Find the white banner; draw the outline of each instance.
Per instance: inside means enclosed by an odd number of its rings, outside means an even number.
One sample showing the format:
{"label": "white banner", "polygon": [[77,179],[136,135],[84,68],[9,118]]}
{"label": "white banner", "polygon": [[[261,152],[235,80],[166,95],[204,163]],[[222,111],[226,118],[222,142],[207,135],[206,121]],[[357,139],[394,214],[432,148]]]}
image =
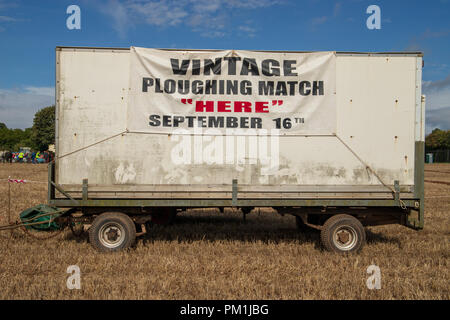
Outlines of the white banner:
{"label": "white banner", "polygon": [[306,135],[331,134],[336,133],[336,83],[335,52],[298,53],[245,51],[237,50],[215,51],[194,51],[162,50],[131,47],[131,55],[130,90],[127,117],[127,126],[129,131],[170,133],[179,132],[195,133],[197,127],[213,134],[228,134],[229,130],[242,129],[260,134],[278,132],[283,135],[308,134]]}

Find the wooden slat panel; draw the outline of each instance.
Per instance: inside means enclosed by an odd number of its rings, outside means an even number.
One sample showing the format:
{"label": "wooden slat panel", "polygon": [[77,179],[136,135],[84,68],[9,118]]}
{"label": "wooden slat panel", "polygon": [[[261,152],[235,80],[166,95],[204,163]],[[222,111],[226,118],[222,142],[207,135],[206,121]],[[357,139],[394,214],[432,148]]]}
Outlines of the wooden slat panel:
{"label": "wooden slat panel", "polygon": [[[95,192],[89,192],[88,197],[91,199],[99,198],[104,199],[136,199],[140,198],[141,199],[232,199],[232,192],[195,192],[138,192]],[[258,193],[238,192],[238,199],[392,199],[392,193],[383,192],[385,193],[367,193],[363,192],[357,193],[296,193],[264,192]],[[412,193],[401,193],[400,197],[403,199],[412,199],[414,198]],[[70,195],[75,198],[81,198],[82,194],[81,192],[70,192]]]}
{"label": "wooden slat panel", "polygon": [[[297,192],[313,192],[326,193],[330,192],[351,193],[359,192],[382,193],[391,192],[388,188],[382,185],[238,185],[238,191],[251,193],[268,192],[282,193]],[[88,187],[89,192],[133,192],[137,193],[142,192],[148,193],[149,192],[180,192],[184,193],[188,191],[191,192],[213,193],[222,192],[231,192],[232,185],[97,185],[89,184]],[[76,185],[66,184],[61,187],[68,192],[81,192],[82,184]],[[401,186],[400,190],[404,192],[408,192],[412,191],[412,186]]]}

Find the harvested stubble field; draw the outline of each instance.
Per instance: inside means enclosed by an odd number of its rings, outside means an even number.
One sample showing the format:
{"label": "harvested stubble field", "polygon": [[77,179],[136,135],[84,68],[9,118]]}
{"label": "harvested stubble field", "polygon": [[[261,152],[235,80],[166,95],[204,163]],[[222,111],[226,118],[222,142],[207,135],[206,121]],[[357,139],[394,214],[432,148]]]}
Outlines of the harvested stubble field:
{"label": "harvested stubble field", "polygon": [[[289,216],[282,217],[267,209],[249,215],[245,224],[240,214],[227,209],[223,215],[213,210],[196,210],[179,215],[174,226],[156,227],[144,238],[139,239],[134,249],[113,254],[102,254],[95,251],[89,244],[86,236],[76,239],[69,230],[50,240],[40,242],[28,237],[19,229],[12,234],[4,231],[0,235],[0,299],[450,299],[449,278],[450,184],[425,182],[426,194],[425,229],[418,232],[396,225],[369,228],[367,244],[359,255],[339,256],[322,250],[319,243],[319,233],[315,231],[303,234],[296,231],[294,218]],[[21,210],[46,201],[46,183],[12,184],[11,207],[15,219]],[[11,177],[45,182],[47,177],[46,165],[16,164],[0,164],[0,179]],[[426,166],[426,181],[450,182],[450,165],[434,164]],[[78,265],[81,270],[81,290],[69,290],[66,286],[68,265]],[[369,290],[366,285],[368,266],[374,264],[381,268],[381,290]],[[6,224],[8,203],[8,183],[2,179],[0,183],[0,224]]]}

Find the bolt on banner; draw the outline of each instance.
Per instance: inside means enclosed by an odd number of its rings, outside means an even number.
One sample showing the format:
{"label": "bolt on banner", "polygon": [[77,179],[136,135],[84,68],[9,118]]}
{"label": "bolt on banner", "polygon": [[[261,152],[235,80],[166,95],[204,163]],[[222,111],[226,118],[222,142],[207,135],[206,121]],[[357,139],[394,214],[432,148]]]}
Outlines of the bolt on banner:
{"label": "bolt on banner", "polygon": [[130,76],[130,90],[127,117],[127,127],[129,131],[168,133],[187,132],[194,135],[194,128],[216,129],[214,135],[225,135],[227,129],[253,129],[257,134],[298,135],[330,135],[336,132],[336,80],[335,52],[294,53],[280,52],[261,52],[234,50],[212,51],[185,51],[152,49],[131,47]]}

